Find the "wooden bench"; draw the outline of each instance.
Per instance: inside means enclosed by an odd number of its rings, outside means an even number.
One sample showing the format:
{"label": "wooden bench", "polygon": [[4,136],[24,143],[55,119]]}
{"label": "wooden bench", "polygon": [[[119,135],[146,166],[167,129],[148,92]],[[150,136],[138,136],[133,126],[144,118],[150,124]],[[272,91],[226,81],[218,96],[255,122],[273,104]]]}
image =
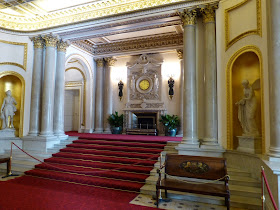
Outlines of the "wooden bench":
{"label": "wooden bench", "polygon": [[[156,203],[158,208],[159,200],[159,190],[164,188],[165,192],[165,196],[167,199],[167,190],[169,190],[199,194],[215,196],[224,197],[225,199],[225,204],[229,210],[230,206],[230,193],[228,187],[228,181],[229,177],[227,174],[226,159],[222,158],[207,157],[197,156],[175,155],[167,154],[165,160],[165,164],[158,170],[159,176],[156,186],[156,195],[157,199]],[[165,174],[163,180],[160,172],[165,167]],[[186,178],[194,178],[202,181],[193,181],[194,179],[186,181]],[[181,181],[183,177],[185,180]]]}

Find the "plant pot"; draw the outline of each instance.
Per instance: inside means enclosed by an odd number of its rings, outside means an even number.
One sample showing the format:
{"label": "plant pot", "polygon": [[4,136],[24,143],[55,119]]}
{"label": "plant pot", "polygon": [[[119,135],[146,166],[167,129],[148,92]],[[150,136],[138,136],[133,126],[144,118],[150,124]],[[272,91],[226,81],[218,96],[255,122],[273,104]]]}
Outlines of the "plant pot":
{"label": "plant pot", "polygon": [[112,127],[112,134],[121,134],[122,131],[122,127]]}
{"label": "plant pot", "polygon": [[176,127],[175,129],[172,129],[168,130],[168,136],[170,136],[175,137],[177,132],[177,131]]}

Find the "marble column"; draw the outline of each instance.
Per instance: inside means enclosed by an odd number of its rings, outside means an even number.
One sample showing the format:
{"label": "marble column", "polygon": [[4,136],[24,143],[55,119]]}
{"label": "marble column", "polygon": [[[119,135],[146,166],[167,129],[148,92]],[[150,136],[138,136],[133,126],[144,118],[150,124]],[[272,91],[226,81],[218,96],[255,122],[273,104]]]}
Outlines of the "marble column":
{"label": "marble column", "polygon": [[268,55],[269,61],[269,86],[270,121],[270,146],[268,154],[271,157],[278,158],[275,160],[280,160],[280,82],[279,84],[280,72],[279,70],[280,68],[280,24],[279,20],[280,8],[279,2],[274,0],[270,0],[270,14],[269,12],[270,17],[269,44],[268,48],[269,56]]}
{"label": "marble column", "polygon": [[180,130],[178,131],[178,135],[183,135],[183,109],[184,111],[183,107],[185,106],[183,106],[184,100],[183,102],[184,92],[184,65],[183,54],[183,50],[177,50],[177,55],[180,61],[180,70],[181,68],[180,77],[180,108],[179,106],[180,112]]}
{"label": "marble column", "polygon": [[43,66],[43,56],[45,44],[44,41],[41,36],[36,36],[38,37],[32,37],[31,40],[33,41],[34,47],[33,69],[32,82],[31,98],[30,115],[30,124],[28,136],[38,136],[40,129],[41,100],[41,88],[42,84]]}
{"label": "marble column", "polygon": [[64,140],[68,138],[64,131],[64,103],[65,83],[65,57],[66,49],[69,45],[69,43],[61,40],[57,43],[57,61],[55,79],[55,87],[54,108],[54,114],[53,118],[54,128],[54,135],[58,137],[60,140]]}
{"label": "marble column", "polygon": [[205,96],[205,111],[204,109],[205,117],[205,121],[204,119],[205,125],[204,136],[202,144],[202,147],[209,147],[218,145],[217,134],[218,136],[217,112],[217,69],[216,50],[216,46],[215,23],[215,10],[218,6],[212,6],[208,5],[208,6],[200,10],[203,16],[205,44],[204,56],[205,66],[204,70],[205,78],[205,92],[204,90]]}
{"label": "marble column", "polygon": [[54,94],[55,82],[56,60],[56,48],[58,40],[58,37],[54,36],[52,34],[48,35],[42,36],[45,41],[46,45],[45,63],[44,76],[44,78],[42,96],[42,110],[41,125],[41,129],[40,136],[48,138],[53,137],[54,137],[53,132],[53,120]]}
{"label": "marble column", "polygon": [[112,109],[113,104],[112,91],[113,91],[112,89],[111,74],[112,68],[114,65],[116,61],[116,59],[112,58],[105,58],[105,60],[107,64],[107,71],[105,74],[105,79],[105,92],[104,111],[104,133],[111,133],[110,125],[107,120],[110,114],[111,115],[113,110]]}
{"label": "marble column", "polygon": [[103,59],[96,59],[96,66],[97,64],[96,73],[96,96],[95,119],[95,133],[103,133],[103,91],[103,82],[104,68],[103,70],[104,64]]}
{"label": "marble column", "polygon": [[197,107],[196,84],[196,30],[196,25],[197,11],[193,9],[194,10],[185,10],[180,13],[181,18],[183,22],[184,28],[184,37],[183,35],[184,45],[183,49],[184,53],[183,55],[184,61],[184,81],[183,85],[184,89],[183,104],[183,134],[182,143],[178,146],[180,151],[180,147],[187,148],[198,148],[199,144],[197,132]]}

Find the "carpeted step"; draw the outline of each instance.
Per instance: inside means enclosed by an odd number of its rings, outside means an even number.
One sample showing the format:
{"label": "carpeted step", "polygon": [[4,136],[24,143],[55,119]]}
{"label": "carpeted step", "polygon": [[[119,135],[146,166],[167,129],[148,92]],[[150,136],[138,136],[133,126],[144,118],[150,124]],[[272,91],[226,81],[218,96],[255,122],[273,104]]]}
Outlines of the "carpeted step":
{"label": "carpeted step", "polygon": [[94,168],[101,169],[118,169],[118,171],[123,171],[140,173],[149,175],[150,171],[154,168],[151,166],[134,166],[128,165],[116,164],[100,162],[94,162],[90,160],[81,160],[69,159],[53,157],[54,158],[45,159],[45,162],[50,163],[50,164],[55,163],[69,165],[81,166]]}
{"label": "carpeted step", "polygon": [[25,172],[26,175],[28,175],[46,178],[64,181],[77,183],[89,185],[102,187],[109,188],[125,190],[136,192],[139,192],[141,187],[144,186],[142,185],[144,184],[135,182],[109,179],[99,178],[83,175],[77,175],[72,173],[62,172],[51,171],[45,170],[36,169]]}
{"label": "carpeted step", "polygon": [[89,154],[80,154],[70,153],[60,152],[52,155],[54,156],[52,157],[59,157],[75,159],[89,160],[96,161],[105,162],[116,163],[129,164],[138,165],[149,166],[153,166],[156,162],[155,160],[151,160],[131,159],[119,157],[100,156]]}
{"label": "carpeted step", "polygon": [[90,175],[96,177],[103,177],[116,179],[127,180],[135,181],[144,183],[146,178],[148,178],[148,175],[139,174],[135,173],[131,173],[116,171],[111,171],[111,169],[95,169],[87,167],[73,166],[57,164],[52,163],[51,165],[47,164],[42,164],[36,165],[36,168],[49,170],[70,172],[83,175]]}
{"label": "carpeted step", "polygon": [[96,140],[80,140],[82,139],[73,141],[73,143],[83,144],[98,145],[103,145],[120,146],[137,147],[154,148],[160,149],[164,149],[165,145],[166,144],[158,144],[152,143],[146,142],[148,143],[138,142],[132,142],[118,141],[114,141]]}
{"label": "carpeted step", "polygon": [[77,148],[92,149],[106,150],[115,151],[121,151],[132,152],[143,153],[158,154],[163,150],[159,149],[141,148],[135,148],[120,146],[114,146],[98,145],[94,145],[80,144],[74,143],[76,144],[70,144],[66,146],[69,147]]}
{"label": "carpeted step", "polygon": [[133,153],[117,151],[107,151],[92,149],[83,149],[75,148],[67,147],[69,148],[60,149],[61,152],[75,153],[86,154],[91,154],[98,155],[123,157],[133,158],[148,159],[153,160],[157,160],[159,155],[158,154],[154,155],[149,154]]}

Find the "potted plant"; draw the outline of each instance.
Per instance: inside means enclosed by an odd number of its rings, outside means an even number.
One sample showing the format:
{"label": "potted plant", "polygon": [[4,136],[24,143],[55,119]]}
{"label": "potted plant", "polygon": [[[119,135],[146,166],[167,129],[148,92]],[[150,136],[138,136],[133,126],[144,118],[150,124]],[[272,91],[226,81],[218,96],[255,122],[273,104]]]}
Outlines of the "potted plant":
{"label": "potted plant", "polygon": [[116,112],[112,114],[107,118],[109,119],[107,119],[109,124],[110,124],[112,132],[112,134],[120,134],[122,132],[123,120],[123,114],[119,115],[118,112],[114,111]]}
{"label": "potted plant", "polygon": [[165,114],[167,115],[161,115],[161,117],[160,121],[165,127],[165,135],[168,136],[176,136],[177,128],[179,127],[180,123],[179,117],[176,115],[171,115]]}

